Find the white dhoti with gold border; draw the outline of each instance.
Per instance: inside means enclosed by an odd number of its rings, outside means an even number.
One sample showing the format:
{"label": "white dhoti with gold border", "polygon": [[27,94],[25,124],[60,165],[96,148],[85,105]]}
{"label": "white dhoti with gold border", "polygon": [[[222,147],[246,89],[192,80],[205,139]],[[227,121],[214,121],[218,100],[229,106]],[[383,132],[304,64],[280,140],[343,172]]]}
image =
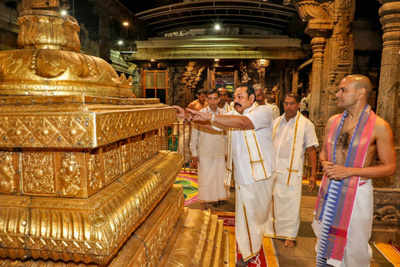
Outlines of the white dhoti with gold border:
{"label": "white dhoti with gold border", "polygon": [[304,155],[307,148],[313,146],[318,147],[318,140],[315,133],[315,129],[313,124],[298,111],[296,116],[286,121],[285,113],[274,121],[273,136],[273,141],[276,152],[276,170],[272,176],[273,182],[272,208],[269,212],[264,235],[268,237],[278,238],[292,240],[296,239],[300,223],[300,210],[302,186],[304,159]]}
{"label": "white dhoti with gold border", "polygon": [[[272,142],[272,111],[270,107],[264,105],[260,106],[253,105],[252,107],[244,111],[243,115],[248,117],[254,125],[254,129],[248,130],[230,129],[228,140],[228,152],[227,175],[225,181],[226,185],[230,185],[230,178],[232,167],[234,165],[236,196],[236,205],[235,230],[239,251],[245,261],[257,255],[261,249],[265,225],[267,217],[268,211],[271,205],[272,188],[271,175],[274,169],[274,148]],[[231,115],[237,115],[234,110]]]}
{"label": "white dhoti with gold border", "polygon": [[[300,211],[302,183],[301,178],[297,175],[292,175],[292,183],[288,185],[287,182],[287,174],[275,172],[271,180],[272,180],[274,184],[273,189],[272,206],[269,212],[267,221],[265,225],[265,236],[269,237],[293,240],[296,239],[300,223]],[[297,180],[299,181],[293,184],[293,180]]]}
{"label": "white dhoti with gold border", "polygon": [[[193,157],[198,157],[199,161],[198,170],[198,176],[199,192],[198,197],[200,201],[211,202],[228,199],[228,192],[224,184],[224,180],[226,168],[225,153],[226,155],[226,134],[222,131],[213,130],[200,126],[202,125],[194,125],[192,128],[192,133],[190,145],[190,149]],[[217,115],[223,114],[223,110],[218,108],[216,111],[212,111],[210,107],[206,107],[200,111],[204,112],[213,113]]]}
{"label": "white dhoti with gold border", "polygon": [[235,232],[239,249],[245,261],[257,255],[261,248],[263,239],[264,227],[267,217],[267,213],[270,208],[270,200],[272,192],[272,179],[269,179],[245,185],[236,185]]}

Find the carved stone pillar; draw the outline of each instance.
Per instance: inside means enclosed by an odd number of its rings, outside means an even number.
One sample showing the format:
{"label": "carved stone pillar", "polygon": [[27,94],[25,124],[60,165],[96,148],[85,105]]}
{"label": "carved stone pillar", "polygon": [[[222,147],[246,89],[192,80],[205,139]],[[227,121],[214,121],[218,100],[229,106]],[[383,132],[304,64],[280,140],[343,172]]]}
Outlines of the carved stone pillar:
{"label": "carved stone pillar", "polygon": [[293,93],[297,94],[298,92],[298,85],[299,75],[299,71],[295,70],[293,70],[292,75],[292,93]]}
{"label": "carved stone pillar", "polygon": [[[395,143],[397,154],[397,170],[394,177],[400,177],[400,122],[399,118],[400,112],[399,104],[400,96],[400,80],[399,82],[400,69],[400,1],[388,2],[384,1],[384,3],[379,10],[380,19],[383,30],[383,46],[379,87],[377,113],[387,121],[388,121],[392,128],[395,136]],[[385,186],[400,188],[400,180],[392,178],[392,181],[386,183]]]}
{"label": "carved stone pillar", "polygon": [[335,96],[338,84],[347,75],[352,73],[354,49],[354,43],[351,23],[354,19],[355,0],[336,0],[331,3],[329,9],[333,24],[332,33],[326,44],[326,51],[327,51],[324,64],[324,92],[321,103],[322,110],[321,111],[322,120],[327,121],[329,117],[342,111],[338,109]]}
{"label": "carved stone pillar", "polygon": [[317,134],[320,139],[323,135],[324,125],[330,116],[339,112],[335,99],[335,93],[337,86],[342,78],[346,75],[351,73],[353,62],[353,52],[354,48],[351,24],[354,18],[355,0],[341,0],[327,1],[305,0],[298,0],[296,4],[300,16],[303,20],[308,22],[305,32],[312,37],[313,61],[311,90],[310,117],[315,123]]}
{"label": "carved stone pillar", "polygon": [[326,41],[325,37],[314,37],[311,42],[313,54],[312,73],[312,78],[311,82],[312,84],[312,88],[310,102],[310,118],[314,123],[318,123],[321,121],[320,114],[320,99],[322,88],[323,61],[324,53],[324,48]]}
{"label": "carved stone pillar", "polygon": [[305,33],[309,35],[313,38],[311,42],[313,55],[312,71],[310,89],[311,87],[310,112],[310,119],[314,122],[318,138],[322,140],[325,119],[321,111],[322,103],[322,99],[321,94],[323,93],[324,85],[324,63],[327,56],[326,43],[331,34],[333,27],[332,17],[329,13],[329,5],[320,3],[319,1],[313,0],[297,0],[296,5],[299,14],[303,21],[308,21],[307,27]]}

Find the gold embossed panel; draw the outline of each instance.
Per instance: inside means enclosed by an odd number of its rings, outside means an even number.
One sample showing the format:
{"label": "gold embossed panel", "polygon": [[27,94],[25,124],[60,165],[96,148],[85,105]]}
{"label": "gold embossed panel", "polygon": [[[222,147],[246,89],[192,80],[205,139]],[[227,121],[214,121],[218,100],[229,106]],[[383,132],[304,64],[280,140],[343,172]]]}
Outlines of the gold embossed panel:
{"label": "gold embossed panel", "polygon": [[136,168],[142,163],[154,157],[161,149],[163,137],[158,135],[158,131],[154,131],[103,147],[98,149],[87,151],[32,151],[14,152],[0,151],[0,193],[7,193],[40,196],[77,197],[82,197],[86,198],[95,193],[122,176]]}
{"label": "gold embossed panel", "polygon": [[122,111],[113,111],[73,112],[58,114],[54,112],[8,113],[0,113],[0,147],[9,148],[13,147],[24,148],[94,148],[105,145],[150,131],[155,130],[173,123],[176,119],[175,110],[169,107],[153,109],[152,108],[142,109],[137,109]]}
{"label": "gold embossed panel", "polygon": [[104,264],[108,262],[128,237],[148,215],[170,188],[175,178],[183,159],[178,153],[163,152],[140,166],[136,171],[127,174],[101,191],[87,199],[63,199],[53,198],[0,195],[0,257],[8,257],[14,259],[22,259],[31,257],[35,259],[47,259],[91,263]]}
{"label": "gold embossed panel", "polygon": [[54,153],[46,152],[27,152],[22,155],[22,175],[23,193],[31,194],[50,195],[56,195],[56,187],[54,157]]}
{"label": "gold embossed panel", "polygon": [[16,193],[19,187],[18,164],[19,160],[18,159],[18,153],[12,152],[6,152],[2,151],[4,152],[0,152],[0,193]]}
{"label": "gold embossed panel", "polygon": [[[173,186],[166,196],[154,210],[148,218],[129,238],[120,251],[108,266],[112,267],[131,266],[160,266],[159,263],[160,256],[164,251],[166,244],[169,240],[173,231],[175,230],[178,218],[183,214],[183,194],[181,186]],[[97,265],[58,261],[30,260],[25,261],[0,259],[0,266],[9,267],[96,267]],[[69,224],[71,223],[71,220],[67,219]]]}

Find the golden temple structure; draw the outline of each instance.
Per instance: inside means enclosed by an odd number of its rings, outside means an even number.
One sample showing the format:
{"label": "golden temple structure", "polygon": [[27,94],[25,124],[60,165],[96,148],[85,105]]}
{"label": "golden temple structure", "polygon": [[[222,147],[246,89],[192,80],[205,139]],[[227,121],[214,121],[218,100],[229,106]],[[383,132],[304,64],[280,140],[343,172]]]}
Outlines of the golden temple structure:
{"label": "golden temple structure", "polygon": [[226,239],[221,221],[206,211],[184,209],[182,188],[173,184],[182,164],[182,157],[177,153],[164,150],[166,145],[165,127],[175,121],[175,110],[155,99],[136,99],[130,89],[130,80],[123,75],[119,76],[107,62],[99,58],[80,53],[79,28],[77,21],[71,16],[61,16],[59,11],[64,2],[57,0],[21,0],[18,21],[20,28],[18,42],[20,50],[0,51],[0,266],[223,266],[227,254],[224,246]]}

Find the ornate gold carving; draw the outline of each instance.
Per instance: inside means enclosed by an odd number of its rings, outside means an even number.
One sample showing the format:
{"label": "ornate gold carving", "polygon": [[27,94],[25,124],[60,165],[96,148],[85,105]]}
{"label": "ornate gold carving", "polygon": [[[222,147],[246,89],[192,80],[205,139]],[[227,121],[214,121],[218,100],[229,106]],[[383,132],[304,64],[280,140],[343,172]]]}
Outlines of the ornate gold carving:
{"label": "ornate gold carving", "polygon": [[[0,106],[0,251],[1,265],[12,260],[24,260],[28,267],[31,260],[58,261],[105,265],[111,260],[129,237],[143,222],[171,188],[182,163],[182,157],[176,153],[162,152],[157,154],[162,142],[157,130],[175,121],[175,110],[154,100],[136,100],[123,98],[132,97],[131,80],[122,75],[118,76],[112,67],[104,60],[79,53],[78,24],[74,18],[60,15],[59,10],[62,3],[66,4],[68,0],[22,0],[19,7],[19,23],[21,27],[17,41],[23,50],[0,51]],[[179,216],[183,201],[181,189],[177,204],[177,191],[173,190],[173,200],[165,197],[167,208],[153,216],[151,234],[142,234],[142,239],[149,243],[149,248],[157,251],[155,257],[145,253],[146,262],[156,263],[174,224]]]}
{"label": "ornate gold carving", "polygon": [[[183,214],[183,193],[181,187],[173,186],[172,188],[143,224],[135,231],[115,258],[110,262],[109,267],[132,266],[159,266],[160,256],[163,252],[170,238],[172,233],[175,229],[177,220]],[[35,267],[39,266],[56,267],[94,267],[99,265],[91,265],[67,262],[68,263],[37,260],[17,261],[0,259],[0,266],[14,267]],[[104,222],[104,217],[95,215],[93,220],[101,224]],[[71,221],[66,216],[64,219],[71,223]],[[91,243],[87,242],[82,245],[90,245]],[[65,244],[72,244],[64,240]],[[76,247],[78,244],[71,243]],[[176,230],[182,230],[180,228]]]}
{"label": "ornate gold carving", "polygon": [[118,183],[114,183],[91,197],[87,199],[71,199],[65,198],[61,201],[57,198],[50,198],[34,197],[30,200],[23,196],[12,196],[0,195],[0,217],[2,221],[0,225],[0,255],[7,255],[13,258],[22,259],[30,255],[35,259],[40,258],[69,261],[104,264],[108,262],[125,240],[127,236],[135,230],[170,188],[182,162],[182,157],[178,153],[164,152],[143,164],[135,171],[121,177]]}
{"label": "ornate gold carving", "polygon": [[103,166],[101,163],[100,157],[100,153],[95,152],[97,153],[91,153],[87,156],[89,157],[88,164],[88,191],[89,195],[90,195],[95,192],[96,192],[104,186],[104,180],[102,176],[103,171]]}
{"label": "ornate gold carving", "polygon": [[[162,126],[172,124],[175,120],[175,111],[169,107],[165,109],[156,109],[148,111],[142,110],[127,112],[100,113],[96,117],[97,121],[96,126],[97,126],[98,142],[99,145],[106,144],[120,140],[146,132],[157,129]],[[160,117],[160,113],[164,113],[165,118]]]}
{"label": "ornate gold carving", "polygon": [[[49,95],[49,92],[54,95],[75,95],[90,94],[96,96],[104,96],[125,97],[134,96],[130,89],[130,81],[119,77],[113,68],[106,62],[102,59],[69,51],[65,51],[46,49],[35,50],[33,49],[23,49],[25,50],[0,51],[0,70],[3,78],[0,87],[0,94],[26,95],[28,91],[32,94],[41,95]],[[43,79],[56,78],[48,80],[44,83]]]}
{"label": "ornate gold carving", "polygon": [[24,0],[21,5],[20,7],[21,11],[33,9],[41,9],[56,8],[60,6],[60,1],[58,0]]}
{"label": "ornate gold carving", "polygon": [[24,192],[28,194],[53,194],[56,192],[55,185],[54,159],[52,153],[45,152],[41,153],[37,152],[26,152],[22,154],[23,176],[23,184]]}
{"label": "ornate gold carving", "polygon": [[80,49],[80,43],[78,34],[80,29],[77,20],[70,16],[61,16],[58,10],[61,4],[57,1],[43,1],[23,0],[20,6],[20,16],[17,21],[20,26],[18,38],[18,45],[24,49],[0,52],[0,73],[2,80],[0,87],[0,94],[7,95],[24,95],[28,94],[43,95],[78,95],[89,94],[97,96],[135,97],[131,90],[132,79],[127,79],[124,75],[119,76],[107,62],[99,58],[79,53]]}
{"label": "ornate gold carving", "polygon": [[[82,110],[83,106],[87,110],[91,110],[93,106],[89,104],[95,104],[94,109],[99,110],[99,104],[107,104],[107,110],[116,110],[129,106],[128,108],[139,109],[151,107],[154,108],[163,108],[168,107],[164,104],[161,104],[157,98],[124,98],[102,97],[96,97],[84,95],[80,96],[52,96],[46,97],[29,95],[31,96],[0,96],[0,102],[2,105],[2,113],[5,108],[12,105],[13,108],[17,110],[30,108],[34,110],[43,110],[44,108],[49,111],[56,109],[58,111],[68,111],[66,110],[77,111]],[[66,105],[59,105],[64,104]]]}
{"label": "ornate gold carving", "polygon": [[[157,109],[141,110],[103,112],[94,111],[89,113],[85,112],[65,113],[62,115],[53,112],[45,114],[42,112],[34,112],[29,114],[16,112],[10,113],[0,114],[0,147],[36,147],[77,148],[93,148],[106,145],[168,125],[175,121],[175,111],[171,108],[167,107]],[[165,113],[164,117],[160,117],[160,113]]]}
{"label": "ornate gold carving", "polygon": [[10,152],[0,152],[0,192],[5,193],[12,193],[16,192],[16,188],[17,184],[16,179],[16,174],[18,171],[14,164],[14,155],[16,155],[16,153]]}
{"label": "ornate gold carving", "polygon": [[[145,135],[144,139],[140,136],[104,147],[97,150],[81,152],[77,151],[71,152],[46,152],[42,151],[34,152],[0,152],[0,192],[11,193],[44,195],[53,194],[61,196],[65,196],[88,197],[125,174],[131,171],[141,163],[155,156],[161,149],[161,138],[155,131]],[[24,190],[20,191],[18,187],[19,167],[20,164],[24,180],[20,182],[23,186]]]}
{"label": "ornate gold carving", "polygon": [[108,148],[107,147],[107,151],[104,151],[103,160],[104,158],[104,171],[105,183],[108,184],[112,181],[119,177],[123,173],[122,162],[121,152],[121,148],[115,147],[116,146],[112,146]]}
{"label": "ornate gold carving", "polygon": [[18,23],[20,27],[20,31],[18,40],[18,44],[22,47],[28,48],[35,47],[33,48],[54,49],[64,49],[79,52],[80,48],[80,43],[78,34],[80,29],[77,20],[71,16],[61,17],[57,12],[47,11],[47,13],[52,13],[56,16],[36,15],[26,15],[18,18]]}
{"label": "ornate gold carving", "polygon": [[61,194],[64,196],[75,196],[79,194],[82,189],[81,180],[82,180],[81,173],[81,168],[80,164],[77,159],[76,155],[73,153],[63,153],[61,161],[61,168],[59,169],[60,185]]}
{"label": "ornate gold carving", "polygon": [[[163,200],[152,213],[138,230],[134,232],[132,237],[114,260],[110,263],[109,267],[126,266],[137,266],[140,261],[142,266],[160,266],[160,259],[177,222],[183,211],[183,193],[181,187],[174,186],[169,192]],[[129,260],[120,256],[128,253],[130,254]]]}

